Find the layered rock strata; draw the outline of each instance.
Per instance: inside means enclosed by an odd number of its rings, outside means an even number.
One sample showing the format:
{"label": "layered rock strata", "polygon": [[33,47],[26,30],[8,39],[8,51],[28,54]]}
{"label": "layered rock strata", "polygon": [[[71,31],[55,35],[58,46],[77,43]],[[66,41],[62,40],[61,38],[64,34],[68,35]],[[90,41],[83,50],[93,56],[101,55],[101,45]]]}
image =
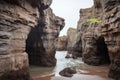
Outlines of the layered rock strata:
{"label": "layered rock strata", "polygon": [[1,0],[0,3],[0,80],[30,80],[29,67],[28,60],[28,56],[26,52],[25,51],[25,42],[29,33],[30,29],[36,25],[37,25],[37,21],[39,17],[38,10],[38,8],[36,7],[33,8],[32,5],[28,4],[30,3],[26,1],[22,1],[20,2],[17,0],[11,0],[13,1],[7,0]]}
{"label": "layered rock strata", "polygon": [[106,0],[105,3],[104,10],[105,8],[104,12],[105,11],[103,19],[104,21],[102,25],[101,26],[101,33],[103,34],[101,34],[105,39],[105,41],[107,45],[109,55],[111,64],[110,63],[109,77],[111,77],[117,80],[120,80],[120,73],[119,75],[120,71],[120,0],[111,0],[113,1],[109,0]]}
{"label": "layered rock strata", "polygon": [[[54,15],[49,7],[49,6],[52,2],[52,0],[8,0],[1,0],[0,3],[0,80],[30,80],[29,67],[29,62],[32,64],[43,66],[51,66],[55,65],[55,57],[54,59],[55,49],[54,42],[59,34],[60,30],[63,28],[64,24],[64,19],[61,18]],[[29,55],[29,60],[28,58]]]}
{"label": "layered rock strata", "polygon": [[[81,9],[80,12],[80,17],[81,17],[78,23],[77,32],[77,34],[82,35],[80,36],[82,45],[82,51],[83,61],[88,64],[95,65],[100,65],[108,63],[110,63],[109,77],[111,77],[115,79],[115,80],[119,80],[120,78],[120,67],[119,69],[120,63],[119,65],[120,61],[120,43],[119,45],[120,39],[120,20],[120,1],[118,0],[94,0],[94,6],[91,8],[85,9]],[[101,20],[99,21],[93,20],[95,21],[90,21],[92,18]]]}

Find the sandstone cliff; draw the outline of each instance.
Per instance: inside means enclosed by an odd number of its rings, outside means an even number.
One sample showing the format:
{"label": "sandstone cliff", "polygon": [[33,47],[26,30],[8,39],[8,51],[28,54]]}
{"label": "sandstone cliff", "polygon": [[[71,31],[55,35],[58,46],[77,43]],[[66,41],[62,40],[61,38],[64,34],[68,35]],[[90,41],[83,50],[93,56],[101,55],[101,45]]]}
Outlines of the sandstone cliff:
{"label": "sandstone cliff", "polygon": [[[83,61],[88,64],[95,65],[99,65],[103,64],[110,63],[110,65],[109,76],[117,80],[120,80],[120,63],[119,65],[120,61],[120,27],[120,1],[118,0],[94,0],[94,6],[90,8],[86,9],[81,9],[80,12],[80,20],[78,21],[77,34],[82,35],[80,36],[82,45],[82,51]],[[99,22],[91,22],[87,20],[91,19],[93,18],[96,18],[102,21]]]}
{"label": "sandstone cliff", "polygon": [[[55,48],[54,44],[53,44],[59,34],[60,30],[63,28],[64,24],[64,19],[61,18],[54,15],[49,7],[52,2],[52,0],[0,0],[0,80],[30,80],[29,68],[29,64],[28,63],[43,66],[51,66],[55,65],[55,61],[56,61],[54,57],[55,52]],[[29,55],[29,60],[28,58]]]}
{"label": "sandstone cliff", "polygon": [[40,18],[38,26],[37,26],[34,28],[32,28],[28,36],[28,38],[26,42],[27,44],[26,49],[29,56],[30,64],[36,65],[47,66],[55,66],[56,62],[55,55],[56,48],[55,47],[55,42],[58,36],[61,29],[63,28],[64,24],[64,19],[63,19],[59,17],[55,16],[50,8],[47,9],[42,12],[41,10]]}
{"label": "sandstone cliff", "polygon": [[69,53],[70,55],[71,53],[73,58],[80,57],[81,57],[82,52],[81,54],[82,50],[81,41],[79,37],[81,36],[78,34],[77,35],[77,30],[73,28],[69,28],[67,32],[68,42],[67,48],[68,54],[69,57]]}
{"label": "sandstone cliff", "polygon": [[67,43],[68,41],[67,36],[61,36],[57,39],[56,44],[56,50],[60,51],[67,50]]}

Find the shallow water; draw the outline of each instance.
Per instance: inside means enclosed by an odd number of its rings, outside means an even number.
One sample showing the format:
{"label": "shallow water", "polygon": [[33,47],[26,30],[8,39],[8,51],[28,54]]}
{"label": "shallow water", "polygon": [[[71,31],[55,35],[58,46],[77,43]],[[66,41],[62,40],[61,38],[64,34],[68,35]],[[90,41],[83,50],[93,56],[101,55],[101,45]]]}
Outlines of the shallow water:
{"label": "shallow water", "polygon": [[[30,67],[31,75],[34,77],[39,77],[37,78],[42,77],[46,77],[50,76],[51,78],[51,80],[112,80],[107,77],[108,68],[110,67],[108,65],[98,66],[91,66],[83,63],[81,58],[75,59],[69,58],[71,59],[66,59],[65,57],[67,53],[67,51],[56,51],[56,55],[55,56],[57,60],[57,63],[55,67],[42,67],[32,66]],[[61,77],[59,74],[59,72],[63,69],[67,67],[73,67],[77,70],[77,74],[76,74],[71,78]],[[41,78],[44,80],[48,80],[49,79],[45,79]],[[38,79],[36,80],[40,80],[42,79]]]}
{"label": "shallow water", "polygon": [[64,57],[67,55],[67,51],[56,51],[55,59],[56,58],[57,59],[57,63],[54,69],[55,76],[60,76],[58,73],[63,69],[67,67],[76,67],[80,65],[80,64],[84,64],[81,59],[82,58],[74,59],[70,58],[68,59]]}

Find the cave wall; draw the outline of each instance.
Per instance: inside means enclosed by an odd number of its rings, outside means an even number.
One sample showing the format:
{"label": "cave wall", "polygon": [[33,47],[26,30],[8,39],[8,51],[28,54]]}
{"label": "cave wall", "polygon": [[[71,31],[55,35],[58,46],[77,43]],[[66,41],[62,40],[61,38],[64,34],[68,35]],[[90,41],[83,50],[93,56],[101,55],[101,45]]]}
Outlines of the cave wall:
{"label": "cave wall", "polygon": [[[49,7],[52,2],[52,0],[0,0],[0,80],[30,80],[29,65],[29,63],[37,62],[36,60],[39,60],[38,64],[34,64],[37,65],[43,66],[41,65],[48,66],[55,65],[55,57],[54,59],[55,49],[53,43],[59,34],[60,30],[63,28],[64,24],[64,19],[61,18],[54,15]],[[28,52],[30,50],[31,48],[31,53],[25,53]],[[33,58],[33,62],[31,61],[30,57]],[[40,62],[42,62],[45,64],[40,64]],[[49,63],[47,65],[47,62],[51,62]],[[46,60],[48,59],[50,59],[50,60]],[[35,54],[35,58],[34,56]],[[29,60],[28,58],[29,56]]]}
{"label": "cave wall", "polygon": [[47,8],[49,9],[41,10],[40,9],[41,14],[40,12],[40,17],[41,17],[38,22],[39,23],[35,28],[31,29],[31,33],[30,31],[27,41],[26,39],[27,46],[26,44],[26,50],[29,56],[30,64],[34,65],[45,66],[55,66],[56,62],[55,55],[56,48],[55,47],[55,43],[59,35],[60,30],[62,30],[65,24],[64,21],[64,19],[54,15],[51,8]]}
{"label": "cave wall", "polygon": [[29,71],[28,56],[25,51],[25,42],[27,38],[27,36],[30,30],[30,28],[35,26],[36,24],[37,26],[37,21],[39,17],[37,6],[33,8],[27,1],[20,2],[16,0],[10,2],[9,0],[0,0],[0,80],[21,80],[19,79],[25,80],[29,80],[30,78]]}
{"label": "cave wall", "polygon": [[[119,80],[120,78],[120,59],[120,33],[120,1],[118,0],[94,0],[94,4],[91,8],[83,9],[80,10],[80,18],[78,22],[77,33],[78,34],[82,36],[80,36],[82,45],[82,51],[83,61],[88,64],[92,65],[96,65],[109,64],[110,62],[110,67],[108,75],[113,78],[117,80]],[[92,18],[96,18],[100,20],[102,21],[100,22],[93,22],[87,21]]]}

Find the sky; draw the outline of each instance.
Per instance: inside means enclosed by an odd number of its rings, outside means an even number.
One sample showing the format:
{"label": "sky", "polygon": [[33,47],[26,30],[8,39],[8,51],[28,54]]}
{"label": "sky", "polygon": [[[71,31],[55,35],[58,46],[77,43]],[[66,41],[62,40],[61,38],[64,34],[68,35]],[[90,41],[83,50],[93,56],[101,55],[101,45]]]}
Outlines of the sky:
{"label": "sky", "polygon": [[77,23],[79,19],[79,14],[80,16],[79,12],[81,8],[82,9],[92,7],[93,3],[93,0],[53,0],[53,2],[51,6],[51,8],[52,8],[54,13],[55,13],[56,16],[59,16],[65,19],[65,26],[61,32],[60,31],[60,36],[66,35],[67,31],[69,27],[77,28]]}

